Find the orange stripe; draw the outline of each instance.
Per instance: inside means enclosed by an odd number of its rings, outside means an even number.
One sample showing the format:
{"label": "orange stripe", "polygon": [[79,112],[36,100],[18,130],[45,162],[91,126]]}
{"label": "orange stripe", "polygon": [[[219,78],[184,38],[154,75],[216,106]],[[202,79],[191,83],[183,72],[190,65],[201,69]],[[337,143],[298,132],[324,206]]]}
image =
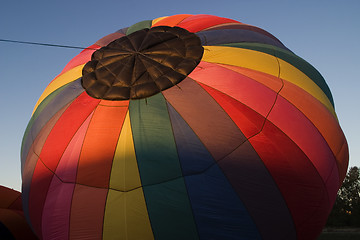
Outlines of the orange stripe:
{"label": "orange stripe", "polygon": [[152,26],[152,27],[159,26],[168,26],[173,27],[175,26],[186,18],[192,16],[191,14],[178,14],[180,15],[175,15],[167,17],[159,21]]}
{"label": "orange stripe", "polygon": [[120,133],[128,108],[128,101],[101,101],[96,109],[92,118],[83,144],[83,148],[80,156],[78,169],[77,182],[82,184],[104,188],[108,188],[111,168],[116,147]]}

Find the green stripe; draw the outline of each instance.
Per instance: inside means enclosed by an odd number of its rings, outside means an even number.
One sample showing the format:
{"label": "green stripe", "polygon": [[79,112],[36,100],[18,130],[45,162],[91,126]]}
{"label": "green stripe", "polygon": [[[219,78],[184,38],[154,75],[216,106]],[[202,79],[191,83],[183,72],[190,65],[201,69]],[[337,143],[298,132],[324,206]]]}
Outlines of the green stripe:
{"label": "green stripe", "polygon": [[152,24],[152,20],[144,20],[146,21],[142,21],[132,25],[127,29],[126,34],[127,35],[131,34],[132,33],[142,29],[149,28],[147,29],[151,28]]}
{"label": "green stripe", "polygon": [[140,175],[152,228],[154,233],[155,239],[198,239],[197,232],[186,188],[182,174],[172,130],[166,102],[162,94],[160,93],[146,99],[135,100],[131,100],[129,108],[131,126],[133,135],[135,149]]}
{"label": "green stripe", "polygon": [[230,43],[228,44],[219,44],[222,46],[227,46],[247,49],[254,50],[272,55],[281,59],[287,62],[295,67],[301,71],[310,78],[313,82],[319,86],[328,98],[334,107],[333,97],[330,90],[327,84],[322,76],[313,66],[303,59],[296,55],[290,52],[280,48],[270,45],[258,43]]}

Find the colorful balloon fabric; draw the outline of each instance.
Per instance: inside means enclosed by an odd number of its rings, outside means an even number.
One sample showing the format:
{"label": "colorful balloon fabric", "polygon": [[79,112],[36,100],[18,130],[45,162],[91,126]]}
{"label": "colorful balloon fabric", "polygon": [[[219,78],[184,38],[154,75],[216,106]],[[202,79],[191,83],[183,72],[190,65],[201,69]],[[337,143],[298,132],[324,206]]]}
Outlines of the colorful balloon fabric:
{"label": "colorful balloon fabric", "polygon": [[8,188],[0,185],[0,239],[5,240],[36,240],[37,238],[31,229],[27,222],[23,213],[22,206],[21,193],[13,189]]}
{"label": "colorful balloon fabric", "polygon": [[63,70],[47,87],[37,103],[23,139],[22,150],[23,200],[26,215],[33,229],[41,239],[217,239],[315,239],[321,231],[333,206],[337,192],[346,172],[348,161],[348,146],[336,116],[332,95],[324,79],[316,69],[288,49],[275,37],[262,29],[230,19],[208,15],[175,15],[140,22],[104,37],[72,59]]}

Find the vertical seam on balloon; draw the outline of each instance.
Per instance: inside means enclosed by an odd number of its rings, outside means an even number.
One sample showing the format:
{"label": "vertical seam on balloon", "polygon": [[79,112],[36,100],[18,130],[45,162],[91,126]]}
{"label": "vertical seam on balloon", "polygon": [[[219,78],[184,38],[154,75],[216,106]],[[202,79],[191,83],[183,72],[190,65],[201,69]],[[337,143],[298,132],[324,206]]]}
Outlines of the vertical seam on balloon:
{"label": "vertical seam on balloon", "polygon": [[[164,95],[162,96],[164,97],[166,104],[167,112],[170,123],[172,134],[172,136],[175,146],[177,157],[181,172],[181,177],[184,183],[185,189],[187,194],[187,198],[189,202],[190,208],[191,206],[191,211],[193,220],[197,234],[198,239],[200,239],[200,234],[199,234],[197,222],[195,218],[193,206],[191,203],[191,200],[189,195],[187,186],[183,172],[182,166],[179,155],[177,147],[176,140],[173,128],[173,126],[169,111],[169,105],[172,106],[166,99]],[[171,107],[175,110],[176,112],[175,108]]]}
{"label": "vertical seam on balloon", "polygon": [[[209,150],[206,146],[202,141],[201,139],[187,122],[183,119],[184,121],[192,131],[206,150],[211,156],[213,160],[211,164],[201,171],[193,173],[194,174],[183,175],[186,176],[190,176],[199,175],[204,173],[224,159],[238,148],[243,144],[247,141],[246,140],[243,142],[237,147],[235,149],[225,156],[221,157],[219,160],[215,160],[213,156],[211,154]],[[253,216],[251,215],[249,210],[246,205],[245,206],[243,199],[236,192],[222,168],[219,165],[219,170],[221,171],[223,175],[228,181],[229,182],[232,189],[235,193],[241,203],[248,214],[249,217],[252,221],[252,223],[255,228],[258,232],[258,235],[261,236],[260,231]],[[221,108],[224,113],[228,116],[228,115],[215,99],[213,99],[211,95],[204,89],[204,90],[210,97],[210,98],[214,100],[217,105]],[[193,79],[189,78],[197,84],[203,89],[200,84]],[[229,119],[235,124],[233,120],[229,115]],[[177,112],[175,108],[168,102],[168,104],[172,106],[175,111]],[[245,136],[241,131],[240,129],[239,129],[241,133]],[[165,97],[164,95],[165,100],[167,101]],[[261,159],[260,156],[259,159]]]}
{"label": "vertical seam on balloon", "polygon": [[[337,170],[338,176],[339,178],[339,168],[337,164],[336,157],[334,154],[334,153],[329,146],[326,140],[319,130],[316,127],[310,119],[304,114],[303,114],[309,121],[314,127],[319,134],[324,140],[330,151],[334,157],[334,162],[332,168],[333,169],[335,164],[337,166]],[[274,55],[273,55],[276,59],[278,63],[279,68],[278,77],[282,82],[282,86],[280,90],[278,92],[276,96],[276,99],[273,106],[275,105],[277,98],[283,88],[285,84],[283,79],[279,76],[281,76],[280,71],[280,61],[279,61],[276,53],[277,53],[276,47],[272,46],[274,53]],[[326,188],[328,180],[331,175],[329,174],[326,179],[323,179],[320,174],[319,174],[324,184],[325,189],[327,193],[327,197],[330,201],[329,194],[327,187]],[[313,163],[308,156],[304,153],[307,157],[309,160],[309,161],[314,167],[317,170]],[[288,102],[292,105],[300,112],[303,113],[302,111],[290,102]],[[266,120],[272,110],[272,107],[269,113],[266,118]],[[331,169],[330,174],[332,171]]]}
{"label": "vertical seam on balloon", "polygon": [[[278,68],[278,74],[277,78],[281,81],[282,85],[276,93],[276,95],[273,103],[269,111],[265,117],[261,128],[258,132],[249,137],[245,137],[246,139],[242,142],[232,151],[227,154],[217,161],[218,162],[222,161],[224,159],[233,152],[247,142],[252,146],[250,139],[256,136],[262,132],[265,125],[268,120],[268,117],[273,109],[275,105],[281,90],[282,90],[284,86],[284,82],[280,77],[281,70],[280,67],[280,63],[276,55],[276,51],[274,48],[274,56],[277,62]],[[285,205],[288,210],[289,215],[292,220],[293,220],[292,224],[294,228],[295,234],[297,234],[297,231],[293,217],[287,203],[283,197],[279,188],[277,184],[275,184],[276,189],[277,188],[279,193],[280,193]],[[263,166],[267,171],[269,175],[272,179],[274,183],[276,183],[271,173],[264,163],[261,161]],[[257,152],[255,151],[255,152],[259,157],[259,159],[261,159]],[[233,121],[230,116],[228,117]],[[226,114],[225,110],[223,110]]]}
{"label": "vertical seam on balloon", "polygon": [[[84,142],[83,140],[81,143],[81,148],[77,163],[76,172],[75,177],[74,188],[71,199],[70,204],[69,216],[69,220],[68,239],[70,239],[71,233],[71,219],[72,213],[73,201],[75,193],[76,187],[78,185],[77,180],[77,175],[78,175],[80,159],[82,154],[84,143]],[[91,118],[87,127],[86,132],[84,136],[84,140],[85,140],[88,133],[89,128],[91,123],[91,121],[94,115],[94,113],[98,106],[99,102],[96,106],[90,113],[87,117],[91,116]]]}
{"label": "vertical seam on balloon", "polygon": [[[31,180],[33,179],[33,175],[35,171],[37,163],[40,161],[41,165],[42,163],[46,169],[47,169],[54,174],[51,177],[50,183],[48,189],[46,189],[45,197],[44,201],[46,201],[46,200],[51,183],[54,176],[61,180],[55,173],[55,171],[52,171],[43,161],[40,157],[42,150],[44,146],[43,144],[39,153],[39,154],[36,153],[34,147],[31,147],[31,149],[34,155],[37,156],[38,159],[35,164],[33,173],[32,174]],[[42,212],[40,222],[40,228],[41,232],[39,234],[43,235],[42,224],[43,226],[42,218],[44,210],[44,206],[46,205],[43,205],[41,210]],[[34,138],[33,132],[31,128],[30,131],[32,142],[34,142],[36,138],[36,137]],[[70,103],[66,104],[65,106],[67,105],[66,109],[63,111],[66,111],[71,105],[75,100],[74,98]],[[31,185],[30,183],[29,190],[29,203],[30,201],[30,197]],[[30,217],[30,211],[28,211],[29,213],[29,219]],[[50,134],[53,128],[52,128],[49,133]],[[46,140],[45,139],[44,143],[45,145]],[[33,227],[31,224],[31,228],[33,229]],[[59,119],[61,117],[60,115]],[[44,127],[46,125],[45,123]],[[48,134],[47,138],[49,136]],[[50,121],[51,117],[49,120]],[[55,126],[56,122],[54,125]]]}
{"label": "vertical seam on balloon", "polygon": [[[120,128],[119,134],[117,138],[117,143],[114,149],[114,152],[111,166],[110,170],[108,186],[105,203],[104,207],[104,211],[102,225],[102,237],[104,237],[104,229],[106,212],[106,208],[107,206],[109,193],[111,189],[110,186],[111,177],[112,173],[112,168],[114,164],[115,161],[114,160],[118,144],[119,144],[119,140],[122,130],[123,130],[126,117],[127,114],[129,110],[127,110],[124,120],[122,123],[121,130]],[[125,229],[126,235],[125,233],[127,239],[127,226]],[[124,180],[124,184],[126,190],[126,183]],[[126,201],[126,197],[124,197],[125,203]],[[124,164],[126,164],[126,161],[124,161]],[[126,211],[126,206],[125,208],[124,208],[126,213]],[[125,212],[125,218],[126,219],[126,214]],[[125,225],[126,223],[126,221],[125,220]],[[99,104],[100,106],[100,103]]]}
{"label": "vertical seam on balloon", "polygon": [[195,15],[192,15],[188,16],[184,18],[180,21],[173,26],[178,26],[180,24],[186,19],[190,17],[197,16]]}
{"label": "vertical seam on balloon", "polygon": [[[54,171],[51,170],[43,161],[40,157],[41,153],[39,155],[33,151],[34,154],[38,157],[38,161],[40,161],[42,165],[43,164],[45,168],[49,170],[53,175],[51,178],[50,184],[49,187],[46,192],[45,203],[51,184],[52,180],[55,176],[60,182],[65,183],[74,184],[74,188],[73,193],[73,195],[75,191],[76,179],[74,183],[65,181],[59,177],[56,173],[56,170],[63,155],[68,145],[67,146],[64,150],[56,167]],[[70,208],[69,215],[70,219],[69,220],[69,239],[70,237],[70,226],[71,212],[71,208],[72,204],[71,205],[70,203]],[[74,134],[71,138],[68,144],[69,144],[78,131],[81,127],[81,124],[79,128],[79,129],[76,130]],[[71,199],[71,203],[73,203],[72,202],[73,196]],[[70,103],[68,107],[70,107],[71,104]],[[92,113],[92,112],[88,115],[90,116]],[[42,225],[42,220],[41,222],[41,227]],[[72,103],[74,101],[73,99]],[[43,208],[45,206],[44,204]],[[43,209],[42,210],[43,212]]]}
{"label": "vertical seam on balloon", "polygon": [[[138,157],[136,151],[137,153],[136,148],[135,139],[134,134],[132,138],[133,143],[135,156],[138,168],[140,181],[141,186],[138,187],[133,189],[129,190],[130,191],[140,188],[142,189],[142,194],[144,198],[145,206],[146,206],[147,218],[149,221],[150,226],[153,239],[155,239],[155,237],[153,225],[152,221],[149,215],[149,207],[147,202],[147,198],[145,196],[144,189],[145,185],[143,185],[143,183],[141,173],[139,167]],[[130,127],[132,131],[131,116],[130,112],[131,110],[131,104],[132,100],[130,98],[129,103],[129,107],[128,107],[130,126]],[[145,98],[146,106],[147,104],[147,98]],[[136,101],[141,101],[141,99],[140,99]],[[141,119],[141,114],[140,117]]]}

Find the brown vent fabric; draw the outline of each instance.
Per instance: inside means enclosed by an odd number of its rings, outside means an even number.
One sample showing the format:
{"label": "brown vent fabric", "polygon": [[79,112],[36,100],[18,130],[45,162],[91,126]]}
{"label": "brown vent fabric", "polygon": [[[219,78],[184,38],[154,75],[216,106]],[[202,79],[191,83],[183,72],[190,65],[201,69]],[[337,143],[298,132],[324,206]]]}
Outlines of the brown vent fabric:
{"label": "brown vent fabric", "polygon": [[93,97],[98,99],[115,100],[122,100],[146,98],[171,87],[182,81],[199,63],[202,57],[204,51],[199,38],[195,34],[178,27],[159,26],[153,28],[140,30],[115,40],[104,47],[96,51],[92,56],[92,60],[87,63],[83,69],[82,85],[88,94]]}

